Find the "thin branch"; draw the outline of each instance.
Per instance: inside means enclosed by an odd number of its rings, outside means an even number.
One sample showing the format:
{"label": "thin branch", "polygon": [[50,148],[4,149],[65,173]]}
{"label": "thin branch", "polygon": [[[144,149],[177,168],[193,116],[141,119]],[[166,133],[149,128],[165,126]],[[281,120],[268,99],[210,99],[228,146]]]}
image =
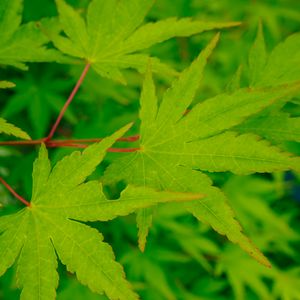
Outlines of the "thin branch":
{"label": "thin branch", "polygon": [[118,141],[133,142],[134,142],[140,139],[140,135],[133,135],[135,136],[123,137],[116,140]]}
{"label": "thin branch", "polygon": [[36,139],[38,140],[33,140],[17,141],[2,141],[0,142],[0,146],[26,146],[37,145],[42,143],[45,142],[45,139]]}
{"label": "thin branch", "polygon": [[47,142],[46,146],[50,148],[56,148],[61,147],[59,148],[66,147],[77,148],[81,148],[83,149],[89,146],[86,144],[67,143],[66,144],[62,143],[58,143],[51,141],[49,142]]}
{"label": "thin branch", "polygon": [[[94,143],[99,142],[103,140],[103,138],[91,138],[89,139],[79,139],[61,140],[52,140],[52,142],[59,143],[78,143],[76,142],[83,143]],[[123,141],[126,142],[134,142],[138,140],[140,136],[138,135],[133,135],[135,136],[123,137],[116,140],[121,142]]]}
{"label": "thin branch", "polygon": [[28,207],[32,206],[31,205],[30,202],[26,201],[25,199],[15,192],[15,190],[1,177],[0,176],[0,181],[11,193],[11,194],[15,196],[15,198],[16,198]]}
{"label": "thin branch", "polygon": [[65,113],[65,112],[72,101],[82,83],[87,74],[88,71],[90,67],[90,66],[89,62],[85,67],[81,75],[74,88],[69,97],[65,103],[59,114],[59,115],[50,131],[50,132],[46,139],[45,140],[46,142],[51,140],[55,132]]}
{"label": "thin branch", "polygon": [[[78,144],[74,143],[64,144],[60,143],[48,142],[47,145],[47,147],[55,148],[58,147],[64,147],[79,148],[83,149],[88,147],[90,145],[84,144]],[[109,148],[108,147],[107,152],[127,153],[130,152],[135,152],[141,149],[139,148]]]}
{"label": "thin branch", "polygon": [[[57,145],[58,148],[60,144],[61,145],[68,145],[76,143],[94,143],[99,142],[103,140],[103,138],[80,139],[60,140],[53,140],[47,141],[45,137],[44,139],[31,140],[19,141],[0,141],[0,146],[27,146],[38,145],[44,142],[47,146],[53,144],[53,143]],[[133,135],[135,136],[124,137],[117,139],[117,141],[122,142],[134,142],[138,140],[139,139],[139,135]]]}

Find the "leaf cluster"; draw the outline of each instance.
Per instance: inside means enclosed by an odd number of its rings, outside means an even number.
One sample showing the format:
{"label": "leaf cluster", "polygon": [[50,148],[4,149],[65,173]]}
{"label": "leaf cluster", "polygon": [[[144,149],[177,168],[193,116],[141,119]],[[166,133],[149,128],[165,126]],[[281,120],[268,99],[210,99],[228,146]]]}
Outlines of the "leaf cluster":
{"label": "leaf cluster", "polygon": [[[230,0],[215,4],[196,1],[111,0],[73,1],[55,0],[57,15],[53,17],[54,3],[44,1],[51,14],[37,21],[33,8],[36,4],[20,0],[2,0],[0,4],[0,31],[1,103],[0,134],[6,134],[0,146],[0,180],[26,207],[22,208],[0,188],[0,200],[4,207],[0,210],[0,276],[1,297],[12,299],[20,297],[14,287],[19,286],[21,299],[71,299],[75,292],[78,299],[201,299],[243,299],[298,299],[300,294],[298,287],[300,279],[297,254],[300,236],[298,199],[300,160],[299,156],[300,128],[300,35],[296,28],[297,11],[280,1],[272,4],[267,1],[247,7],[239,0],[232,10]],[[57,132],[71,142],[44,137],[57,113],[66,118]],[[84,70],[67,102],[72,101],[81,83],[82,87],[75,104],[62,115],[64,100],[84,64]],[[13,150],[8,146],[40,144],[37,157],[33,163],[32,182],[28,174],[35,153],[21,148]],[[46,149],[57,146],[86,148],[82,151]],[[23,197],[17,194],[2,177],[13,183]],[[280,31],[282,19],[289,21],[286,31]],[[239,39],[240,46],[235,48],[230,41]],[[243,38],[237,36],[245,31],[245,25],[249,33]],[[21,22],[24,4],[26,22]],[[11,136],[26,140],[16,142]],[[224,11],[229,11],[228,18],[224,19]],[[240,25],[245,13],[247,21]],[[19,127],[25,128],[35,140]],[[129,131],[132,137],[123,137]],[[217,29],[223,33],[212,34]],[[100,141],[96,138],[107,136]]]}

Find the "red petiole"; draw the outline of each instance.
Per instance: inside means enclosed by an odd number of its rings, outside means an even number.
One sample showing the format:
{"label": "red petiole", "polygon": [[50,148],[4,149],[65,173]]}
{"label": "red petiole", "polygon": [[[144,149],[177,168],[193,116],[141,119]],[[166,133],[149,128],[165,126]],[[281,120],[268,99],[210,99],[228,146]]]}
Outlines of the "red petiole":
{"label": "red petiole", "polygon": [[65,103],[56,120],[52,128],[51,129],[49,134],[45,140],[46,141],[50,141],[52,138],[56,130],[64,115],[64,114],[68,107],[71,103],[79,89],[83,81],[87,74],[91,64],[87,63],[80,77],[71,93],[69,97]]}
{"label": "red petiole", "polygon": [[[95,138],[91,139],[80,139],[60,140],[53,140],[47,141],[47,139],[41,139],[25,141],[4,141],[0,142],[0,146],[25,146],[38,145],[42,143],[44,143],[47,145],[54,143],[59,147],[59,145],[70,145],[76,143],[94,143],[99,142],[104,139],[102,138]],[[134,142],[138,140],[139,139],[139,135],[135,135],[133,136],[125,137],[117,139],[117,141],[122,142]]]}
{"label": "red petiole", "polygon": [[14,191],[12,187],[2,178],[0,176],[0,181],[11,193],[11,194],[15,196],[15,198],[16,198],[28,207],[32,206],[31,205],[30,203]]}
{"label": "red petiole", "polygon": [[[62,143],[57,143],[51,142],[47,144],[47,147],[51,148],[62,147],[80,148],[82,148],[83,149],[88,147],[90,145],[86,144],[82,144],[68,143],[66,144]],[[129,152],[134,152],[140,150],[140,148],[109,148],[108,147],[107,152],[124,152],[122,153]]]}

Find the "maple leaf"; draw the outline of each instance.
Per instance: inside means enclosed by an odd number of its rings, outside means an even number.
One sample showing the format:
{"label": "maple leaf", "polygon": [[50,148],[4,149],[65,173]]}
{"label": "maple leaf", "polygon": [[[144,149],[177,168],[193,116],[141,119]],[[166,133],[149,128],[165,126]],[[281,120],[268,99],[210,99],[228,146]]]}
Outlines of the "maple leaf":
{"label": "maple leaf", "polygon": [[0,64],[13,66],[24,70],[28,69],[24,63],[29,62],[34,62],[55,61],[60,59],[61,55],[57,50],[51,49],[47,49],[44,45],[49,41],[37,27],[35,23],[31,22],[21,25],[22,18],[21,17],[23,2],[22,0],[1,0],[0,5]]}
{"label": "maple leaf", "polygon": [[248,287],[258,295],[260,299],[272,299],[270,292],[264,283],[263,279],[268,278],[272,278],[272,270],[266,268],[250,259],[246,256],[238,249],[231,247],[226,247],[220,255],[221,257],[216,268],[217,274],[225,273],[232,288],[235,296],[234,299],[240,300],[247,299],[246,287]]}
{"label": "maple leaf", "polygon": [[128,186],[122,193],[118,200],[110,201],[103,194],[101,184],[97,181],[84,182],[102,160],[107,149],[121,136],[128,130],[129,126],[127,126],[101,142],[90,146],[81,153],[77,150],[69,156],[64,157],[52,170],[45,145],[41,146],[38,159],[34,162],[32,198],[29,206],[14,214],[1,217],[0,222],[0,276],[4,273],[14,262],[19,255],[17,274],[19,283],[22,288],[21,299],[55,299],[55,290],[58,284],[57,261],[56,254],[69,271],[76,274],[79,281],[88,286],[91,290],[100,294],[104,292],[111,299],[121,299],[128,300],[139,298],[132,290],[129,283],[125,280],[122,268],[114,259],[113,251],[108,244],[103,241],[103,237],[97,230],[79,222],[96,221],[107,221],[121,215],[126,215],[138,208],[148,206],[160,202],[193,200],[203,196],[198,193],[190,194],[179,193],[157,192],[149,188]]}
{"label": "maple leaf", "polygon": [[[157,260],[159,256],[150,255],[148,256],[136,250],[129,253],[121,260],[125,265],[130,266],[128,275],[132,278],[137,282],[145,282],[147,287],[144,292],[150,292],[150,294],[159,295],[164,297],[160,299],[166,299],[175,300],[176,296],[173,290],[168,281],[165,270],[158,264]],[[159,297],[152,296],[152,300]]]}
{"label": "maple leaf", "polygon": [[0,134],[3,133],[17,137],[27,140],[29,140],[31,139],[29,135],[25,132],[19,128],[12,124],[7,122],[5,119],[1,118],[0,119]]}
{"label": "maple leaf", "polygon": [[[206,62],[218,40],[218,34],[190,66],[181,75],[165,93],[159,107],[152,78],[149,71],[146,76],[141,97],[141,107],[140,112],[141,126],[140,150],[118,159],[108,167],[105,176],[106,182],[113,182],[119,180],[124,180],[129,183],[176,191],[200,191],[206,195],[203,200],[189,204],[184,205],[196,218],[211,225],[216,231],[227,236],[229,240],[237,244],[251,255],[264,264],[268,265],[267,261],[263,256],[241,232],[241,228],[227,202],[225,195],[217,188],[212,186],[212,182],[208,176],[200,171],[217,172],[229,171],[238,174],[248,174],[256,172],[270,172],[278,170],[299,169],[299,159],[292,157],[287,153],[252,134],[240,134],[228,130],[241,123],[247,117],[258,112],[278,100],[288,95],[297,93],[300,88],[299,83],[269,88],[240,89],[230,94],[221,94],[196,105],[186,116],[185,111],[191,103],[198,88]],[[144,249],[149,227],[151,223],[152,213],[151,209],[146,209],[138,213],[137,220],[139,231],[139,240],[140,248]]]}
{"label": "maple leaf", "polygon": [[[285,253],[291,256],[295,255],[295,252],[291,246],[291,242],[295,242],[299,240],[300,236],[295,229],[291,227],[287,221],[287,217],[286,213],[277,214],[270,206],[270,199],[275,200],[278,195],[278,182],[266,180],[266,179],[254,176],[242,177],[232,176],[226,183],[222,190],[229,196],[230,202],[247,231],[251,232],[251,236],[254,237],[260,248],[265,249],[272,249],[272,253],[275,251]],[[278,235],[282,238],[278,239]]]}
{"label": "maple leaf", "polygon": [[88,7],[85,20],[81,17],[79,13],[62,0],[56,0],[60,20],[63,30],[67,37],[59,35],[53,35],[52,39],[56,47],[64,53],[77,58],[83,59],[91,64],[95,71],[102,76],[107,77],[125,83],[125,79],[121,73],[121,69],[128,68],[133,68],[141,71],[145,70],[150,59],[154,71],[173,75],[177,73],[170,67],[162,63],[156,58],[149,58],[149,55],[138,53],[143,50],[176,36],[188,36],[205,31],[217,28],[224,28],[239,25],[239,22],[217,23],[194,21],[187,18],[178,20],[174,18],[159,21],[155,23],[148,23],[141,26],[144,19],[154,1],[152,0],[113,0],[109,1],[101,0],[95,0],[91,1]]}
{"label": "maple leaf", "polygon": [[205,232],[203,229],[200,234],[198,227],[196,231],[192,226],[187,226],[187,224],[180,224],[173,218],[168,217],[167,215],[172,209],[169,204],[166,208],[161,208],[168,210],[168,213],[162,213],[161,210],[158,210],[158,216],[156,224],[163,229],[172,232],[168,233],[168,237],[176,242],[183,251],[187,254],[189,258],[193,258],[205,269],[210,272],[212,268],[207,259],[208,258],[204,255],[217,256],[219,252],[217,245],[210,239],[201,234]]}

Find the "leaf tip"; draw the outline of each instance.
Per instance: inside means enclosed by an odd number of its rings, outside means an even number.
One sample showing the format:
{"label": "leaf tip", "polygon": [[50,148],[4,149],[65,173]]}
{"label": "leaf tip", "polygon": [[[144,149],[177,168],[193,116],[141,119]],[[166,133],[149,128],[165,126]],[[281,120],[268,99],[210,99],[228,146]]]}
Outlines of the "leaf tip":
{"label": "leaf tip", "polygon": [[270,269],[272,268],[272,264],[271,263],[268,259],[264,254],[260,252],[260,256],[259,257],[255,257],[256,260],[261,264]]}
{"label": "leaf tip", "polygon": [[25,131],[22,136],[23,139],[26,140],[32,140],[32,139]]}
{"label": "leaf tip", "polygon": [[243,24],[243,22],[239,21],[235,21],[237,22],[233,22],[229,23],[231,24],[231,27],[236,27],[244,25]]}
{"label": "leaf tip", "polygon": [[120,129],[122,132],[123,130],[125,134],[128,130],[130,130],[134,123],[135,122],[131,122],[129,123]]}
{"label": "leaf tip", "polygon": [[145,242],[139,240],[138,245],[139,248],[142,253],[146,252],[145,251]]}

